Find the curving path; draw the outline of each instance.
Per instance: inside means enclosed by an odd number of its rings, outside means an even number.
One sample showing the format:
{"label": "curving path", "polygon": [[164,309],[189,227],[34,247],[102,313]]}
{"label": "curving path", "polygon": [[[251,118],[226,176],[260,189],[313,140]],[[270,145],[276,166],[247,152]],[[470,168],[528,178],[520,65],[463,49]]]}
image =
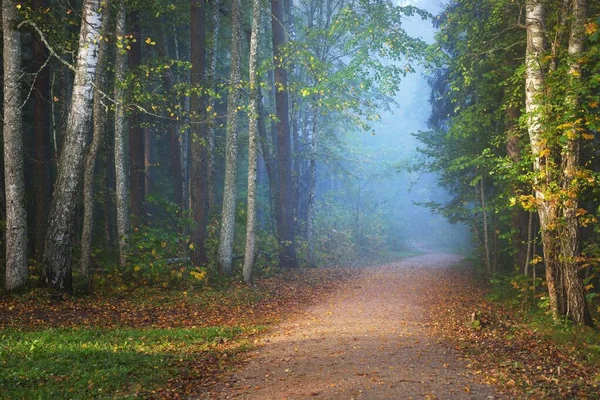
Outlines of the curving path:
{"label": "curving path", "polygon": [[345,284],[331,296],[294,319],[278,326],[270,335],[263,337],[261,345],[248,363],[215,392],[206,393],[205,398],[235,399],[377,399],[497,399],[492,388],[479,385],[474,382],[456,352],[429,336],[426,328],[428,293],[435,289],[436,269],[445,268],[460,261],[460,257],[449,254],[433,253],[370,269]]}

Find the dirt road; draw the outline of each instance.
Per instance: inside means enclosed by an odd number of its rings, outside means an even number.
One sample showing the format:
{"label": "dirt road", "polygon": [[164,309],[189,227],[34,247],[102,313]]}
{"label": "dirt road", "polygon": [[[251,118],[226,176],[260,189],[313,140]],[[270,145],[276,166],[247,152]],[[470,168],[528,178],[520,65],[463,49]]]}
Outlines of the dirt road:
{"label": "dirt road", "polygon": [[205,394],[207,398],[234,399],[309,399],[491,399],[496,398],[492,389],[474,383],[456,352],[444,346],[437,338],[429,336],[426,328],[428,296],[435,289],[436,269],[445,268],[459,261],[459,256],[437,253],[415,257],[399,262],[365,270],[363,274],[345,284],[331,296],[292,320],[285,322],[261,340],[261,344],[251,361],[215,392]]}

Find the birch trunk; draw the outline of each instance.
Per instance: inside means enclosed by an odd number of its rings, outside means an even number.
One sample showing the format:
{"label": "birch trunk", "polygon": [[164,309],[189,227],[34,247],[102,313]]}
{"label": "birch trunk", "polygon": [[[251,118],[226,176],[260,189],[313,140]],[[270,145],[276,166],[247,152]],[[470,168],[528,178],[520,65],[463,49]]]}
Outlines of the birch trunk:
{"label": "birch trunk", "polygon": [[[122,83],[124,81],[127,61],[127,56],[125,50],[118,47],[117,45],[115,55],[115,98],[116,102],[115,111],[114,131],[115,139],[115,165],[117,232],[119,244],[119,262],[122,268],[126,265],[127,243],[127,236],[129,232],[130,225],[129,216],[129,192],[127,154],[128,130],[127,132]],[[124,0],[120,0],[117,11],[115,32],[117,42],[122,40],[125,34],[126,14]]]}
{"label": "birch trunk", "polygon": [[99,12],[100,0],[85,0],[83,5],[81,31],[80,30],[75,76],[70,110],[60,158],[58,166],[57,177],[50,210],[48,228],[45,245],[44,263],[48,270],[49,282],[53,289],[60,292],[72,292],[72,269],[71,265],[73,238],[73,229],[76,207],[81,191],[82,169],[86,146],[86,137],[89,131],[92,113],[93,84],[97,63],[98,35],[100,30],[102,18]]}
{"label": "birch trunk", "polygon": [[17,2],[10,0],[2,0],[3,51],[4,97],[4,119],[3,123],[5,186],[6,216],[5,241],[6,247],[5,286],[7,291],[14,290],[26,284],[28,278],[27,217],[25,199],[22,117],[22,98],[20,86],[21,76],[21,35],[15,24],[18,19]]}
{"label": "birch trunk", "polygon": [[[192,262],[196,265],[202,265],[208,261],[205,246],[209,211],[208,196],[208,164],[206,114],[206,96],[200,94],[194,89],[190,99],[190,150],[191,154],[190,183],[190,205],[194,226],[191,237],[192,242],[195,247],[191,254]],[[191,5],[191,23],[190,30],[191,62],[192,66],[190,80],[192,88],[200,88],[205,81],[206,2],[199,0],[192,0]]]}
{"label": "birch trunk", "polygon": [[226,141],[225,168],[225,178],[219,250],[219,266],[221,271],[226,274],[232,274],[232,264],[235,221],[237,170],[238,136],[238,109],[240,94],[239,88],[241,78],[240,65],[241,19],[240,0],[232,0],[231,10],[232,20],[232,43],[230,60],[230,85],[227,106]]}
{"label": "birch trunk", "polygon": [[288,82],[287,73],[282,61],[283,54],[282,49],[285,44],[285,39],[283,23],[284,19],[283,0],[271,0],[272,26],[272,37],[275,69],[274,73],[277,126],[277,144],[278,178],[279,185],[278,192],[278,201],[279,205],[277,223],[279,247],[279,258],[280,266],[286,268],[293,268],[297,267],[295,240],[294,207],[291,156],[291,145],[289,115]]}
{"label": "birch trunk", "polygon": [[527,125],[534,162],[534,171],[538,177],[534,183],[534,190],[538,205],[538,211],[540,219],[540,226],[546,270],[546,278],[549,294],[550,306],[554,319],[558,320],[566,311],[562,274],[559,258],[560,253],[559,232],[557,232],[558,213],[556,200],[544,191],[547,181],[552,178],[548,165],[549,159],[543,155],[546,145],[543,135],[542,116],[542,97],[544,93],[543,71],[541,61],[545,51],[544,25],[545,21],[544,7],[541,0],[528,0],[526,4],[526,21],[527,39],[526,62],[526,91],[525,95],[527,116]]}
{"label": "birch trunk", "polygon": [[103,13],[104,19],[102,26],[101,36],[98,46],[98,54],[97,65],[94,84],[96,91],[93,104],[93,137],[85,161],[83,183],[83,209],[84,216],[82,232],[80,266],[81,276],[86,292],[90,293],[92,289],[91,259],[92,239],[94,224],[94,179],[97,156],[106,133],[106,121],[104,107],[102,103],[102,95],[98,91],[105,91],[105,68],[108,44],[105,39],[109,33],[110,9],[106,8]]}
{"label": "birch trunk", "polygon": [[257,206],[256,202],[257,190],[257,169],[258,153],[257,149],[258,141],[258,125],[259,113],[258,100],[259,102],[257,73],[258,63],[258,45],[260,34],[260,23],[261,5],[260,0],[253,0],[252,28],[250,44],[249,67],[250,100],[249,109],[249,133],[248,156],[248,183],[247,206],[246,241],[243,271],[244,281],[249,285],[252,281],[252,274],[255,256],[255,235]]}
{"label": "birch trunk", "polygon": [[579,133],[584,129],[579,121],[578,108],[580,101],[578,94],[572,91],[578,86],[581,74],[580,58],[584,50],[585,42],[585,26],[588,7],[587,0],[573,0],[571,26],[568,49],[569,61],[569,69],[568,76],[571,82],[569,86],[571,90],[567,95],[565,103],[573,123],[572,131],[567,137],[567,142],[562,151],[562,184],[563,192],[569,194],[567,200],[562,203],[563,220],[562,231],[560,236],[561,248],[564,270],[564,285],[566,293],[567,311],[569,318],[574,322],[581,325],[592,325],[592,321],[585,298],[585,294],[582,281],[579,275],[579,264],[577,260],[580,254],[579,224],[577,218],[577,211],[579,206],[577,189],[573,194],[573,182],[577,182],[577,173],[579,169],[580,149]]}

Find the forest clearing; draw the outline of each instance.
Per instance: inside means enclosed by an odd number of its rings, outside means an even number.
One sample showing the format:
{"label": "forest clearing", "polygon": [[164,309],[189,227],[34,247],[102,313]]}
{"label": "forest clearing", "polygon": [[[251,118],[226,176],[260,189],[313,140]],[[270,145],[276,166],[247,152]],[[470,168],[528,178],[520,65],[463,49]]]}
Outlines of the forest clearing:
{"label": "forest clearing", "polygon": [[0,195],[0,397],[7,398],[437,398],[600,398],[600,135],[600,2],[585,0],[123,0],[2,0],[2,112]]}

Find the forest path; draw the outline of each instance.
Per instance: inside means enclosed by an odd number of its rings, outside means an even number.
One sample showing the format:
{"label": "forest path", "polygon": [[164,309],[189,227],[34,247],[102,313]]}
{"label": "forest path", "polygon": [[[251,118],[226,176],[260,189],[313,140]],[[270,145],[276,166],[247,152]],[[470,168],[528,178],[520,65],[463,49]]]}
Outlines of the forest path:
{"label": "forest path", "polygon": [[234,399],[305,399],[309,398],[340,399],[496,399],[492,388],[479,385],[473,382],[457,352],[444,346],[439,340],[429,335],[426,325],[427,317],[428,293],[436,289],[436,281],[440,278],[439,269],[448,267],[460,261],[460,257],[452,254],[432,253],[368,269],[346,283],[330,296],[293,319],[281,324],[261,340],[261,345],[252,355],[252,359],[216,392],[206,393],[207,398]]}

